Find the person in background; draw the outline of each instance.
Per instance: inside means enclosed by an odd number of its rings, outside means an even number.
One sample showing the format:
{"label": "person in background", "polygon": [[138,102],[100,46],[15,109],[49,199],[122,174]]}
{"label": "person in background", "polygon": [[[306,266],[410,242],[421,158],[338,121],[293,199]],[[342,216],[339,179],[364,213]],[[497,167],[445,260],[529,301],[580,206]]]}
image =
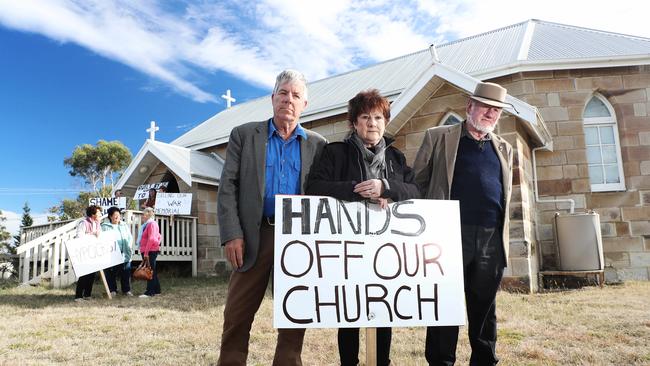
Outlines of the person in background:
{"label": "person in background", "polygon": [[[100,231],[100,223],[102,215],[102,211],[100,207],[93,205],[86,208],[86,218],[80,221],[77,227],[77,233],[76,237],[80,238],[86,235],[94,235],[99,237]],[[95,278],[95,272],[78,277],[75,294],[75,301],[82,301],[90,299]]]}
{"label": "person in background", "polygon": [[141,208],[144,209],[148,207],[153,208],[155,207],[156,197],[157,192],[156,189],[152,188],[149,191],[148,197],[145,201]]}
{"label": "person in background", "polygon": [[[385,126],[390,119],[390,102],[375,89],[358,93],[348,104],[348,118],[351,131],[349,137],[342,142],[332,142],[325,147],[319,160],[314,162],[314,167],[308,183],[306,193],[312,195],[324,195],[347,201],[357,201],[370,200],[385,208],[388,200],[397,201],[419,198],[420,194],[414,179],[414,173],[406,163],[403,153],[391,145],[394,139],[384,136]],[[338,328],[338,345],[341,365],[346,366],[359,364],[359,328]],[[390,364],[391,328],[377,328],[377,366],[386,366]]]}
{"label": "person in background", "polygon": [[142,219],[146,227],[142,230],[142,234],[138,241],[140,244],[140,254],[142,255],[143,261],[147,261],[153,270],[153,278],[147,282],[146,291],[139,298],[145,298],[152,297],[161,293],[160,283],[159,283],[157,267],[157,257],[159,253],[161,237],[159,227],[155,219],[155,213],[153,208],[148,207],[143,210]]}
{"label": "person in background", "polygon": [[101,224],[102,231],[114,231],[117,245],[123,256],[124,262],[115,266],[105,270],[106,277],[109,289],[112,295],[116,295],[117,289],[116,277],[120,277],[121,289],[123,294],[127,296],[133,296],[130,288],[131,266],[132,244],[133,238],[129,228],[125,223],[121,221],[121,214],[119,208],[111,206],[108,210],[108,221]]}

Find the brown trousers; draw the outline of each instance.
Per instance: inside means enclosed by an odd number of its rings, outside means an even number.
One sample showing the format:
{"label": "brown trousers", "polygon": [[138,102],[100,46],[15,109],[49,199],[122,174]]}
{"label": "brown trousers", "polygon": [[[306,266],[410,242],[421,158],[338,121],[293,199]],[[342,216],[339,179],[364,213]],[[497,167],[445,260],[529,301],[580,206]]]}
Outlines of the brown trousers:
{"label": "brown trousers", "polygon": [[[230,279],[229,288],[224,313],[224,321],[220,355],[217,365],[221,366],[238,365],[245,365],[247,360],[250,332],[255,315],[261,305],[272,271],[274,252],[274,235],[273,226],[269,225],[264,220],[260,232],[260,247],[255,265],[249,270],[245,272],[233,272]],[[305,329],[278,329],[278,337],[274,356],[273,365],[302,365],[301,354]]]}

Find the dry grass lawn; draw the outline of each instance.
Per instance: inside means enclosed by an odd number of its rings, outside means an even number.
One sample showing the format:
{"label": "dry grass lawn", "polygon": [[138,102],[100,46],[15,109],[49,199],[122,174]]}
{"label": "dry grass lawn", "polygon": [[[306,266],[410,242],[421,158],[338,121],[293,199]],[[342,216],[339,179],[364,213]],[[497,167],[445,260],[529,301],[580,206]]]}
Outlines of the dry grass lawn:
{"label": "dry grass lawn", "polygon": [[[72,301],[73,289],[53,290],[37,287],[0,286],[0,311],[2,318],[0,325],[0,365],[47,365],[51,364],[86,365],[201,365],[217,363],[226,283],[218,279],[162,278],[163,295],[152,299],[118,297],[112,301],[101,298],[101,287],[96,283],[93,302],[79,304]],[[499,335],[498,352],[504,365],[650,365],[650,282],[630,282],[619,286],[595,287],[530,295],[499,293],[498,300]],[[267,296],[258,315],[251,338],[249,365],[270,365],[275,344],[275,332],[271,324],[272,313],[271,298]],[[392,356],[395,365],[426,365],[423,354],[425,330],[420,328],[400,328],[394,330]],[[305,365],[337,365],[336,330],[307,330],[303,359]],[[467,364],[469,349],[466,334],[462,332],[458,355],[459,365]],[[142,293],[144,283],[135,283],[135,293]]]}

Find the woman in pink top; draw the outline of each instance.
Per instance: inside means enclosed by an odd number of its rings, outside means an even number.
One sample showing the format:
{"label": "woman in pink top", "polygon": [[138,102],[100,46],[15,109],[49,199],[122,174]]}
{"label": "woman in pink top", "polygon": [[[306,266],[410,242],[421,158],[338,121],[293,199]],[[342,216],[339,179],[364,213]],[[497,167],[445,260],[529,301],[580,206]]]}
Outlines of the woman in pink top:
{"label": "woman in pink top", "polygon": [[157,272],[156,260],[160,250],[160,243],[161,237],[159,227],[155,219],[155,213],[153,208],[148,207],[143,210],[144,227],[140,240],[139,238],[140,247],[139,249],[144,261],[148,261],[153,271],[153,278],[147,282],[147,287],[145,293],[139,297],[144,298],[152,297],[161,293],[160,285]]}

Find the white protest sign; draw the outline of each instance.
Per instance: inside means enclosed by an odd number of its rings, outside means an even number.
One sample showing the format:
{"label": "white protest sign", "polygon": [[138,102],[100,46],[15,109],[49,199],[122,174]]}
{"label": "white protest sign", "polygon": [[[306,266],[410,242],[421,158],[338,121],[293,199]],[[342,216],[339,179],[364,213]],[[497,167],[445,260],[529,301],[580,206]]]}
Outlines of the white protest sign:
{"label": "white protest sign", "polygon": [[98,206],[102,208],[104,215],[107,211],[109,207],[117,207],[120,209],[126,209],[126,197],[94,197],[89,199],[89,205],[93,205]]}
{"label": "white protest sign", "polygon": [[145,184],[138,186],[138,187],[135,193],[134,198],[136,200],[147,199],[149,196],[149,190],[152,189],[158,190],[162,187],[167,187],[169,183],[170,182],[158,182],[160,183]]}
{"label": "white protest sign", "polygon": [[274,328],[333,328],[356,327],[433,326],[465,325],[465,305],[459,207],[457,201],[411,200],[393,203],[383,210],[377,205],[361,202],[344,202],[328,197],[277,195],[275,211],[274,283]]}
{"label": "white protest sign", "polygon": [[170,215],[189,215],[191,211],[192,197],[192,193],[158,193],[156,197],[155,210],[155,214]]}
{"label": "white protest sign", "polygon": [[113,231],[101,232],[99,237],[92,235],[86,235],[67,241],[65,245],[76,276],[78,277],[120,264],[124,262],[123,257],[116,243],[116,237]]}

